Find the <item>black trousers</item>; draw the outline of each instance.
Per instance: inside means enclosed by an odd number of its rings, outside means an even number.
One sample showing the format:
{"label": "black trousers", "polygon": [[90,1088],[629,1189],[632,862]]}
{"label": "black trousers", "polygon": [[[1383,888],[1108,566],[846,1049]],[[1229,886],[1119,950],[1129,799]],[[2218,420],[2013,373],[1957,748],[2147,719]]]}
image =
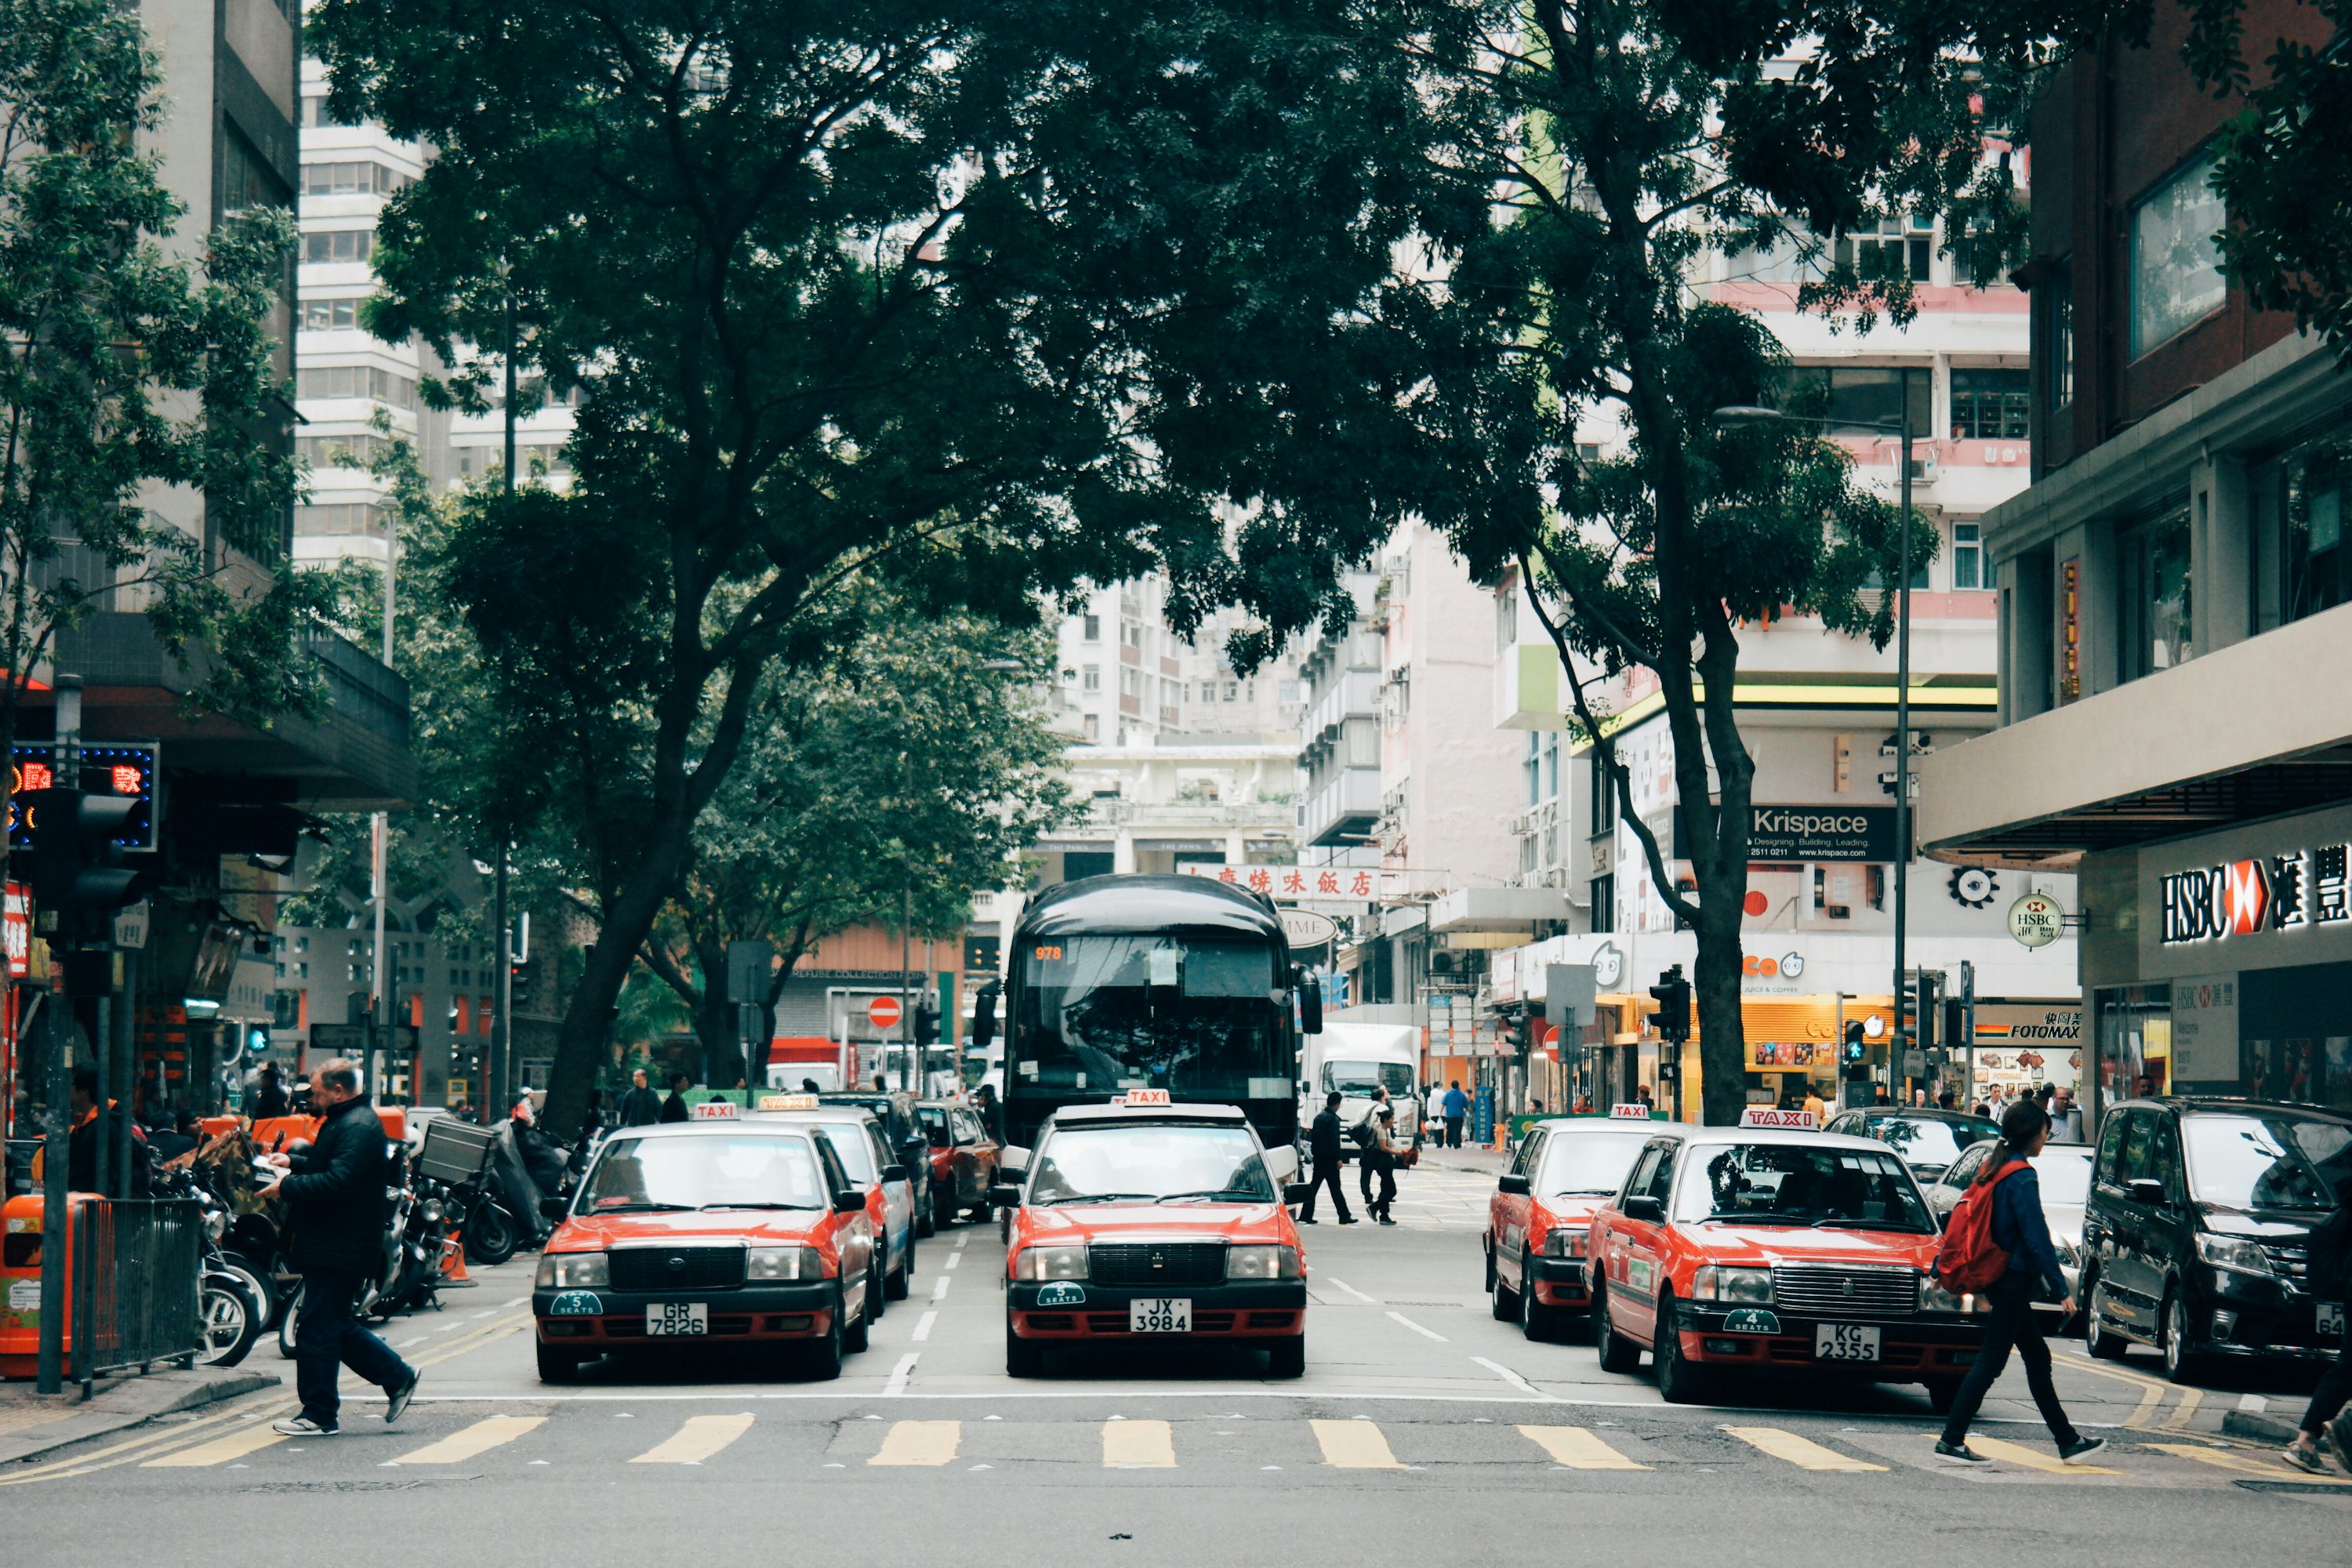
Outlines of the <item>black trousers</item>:
{"label": "black trousers", "polygon": [[[1364,1200],[1370,1212],[1377,1218],[1388,1219],[1397,1190],[1393,1160],[1368,1157],[1363,1160],[1362,1185]],[[1380,1185],[1376,1195],[1371,1185],[1377,1174]]]}
{"label": "black trousers", "polygon": [[1462,1136],[1465,1121],[1463,1116],[1449,1115],[1444,1118],[1446,1146],[1456,1149],[1462,1147]]}
{"label": "black trousers", "polygon": [[339,1369],[345,1364],[368,1382],[390,1391],[409,1380],[413,1370],[386,1342],[362,1324],[355,1307],[361,1281],[356,1275],[314,1268],[305,1271],[297,1331],[297,1384],[302,1414],[322,1426],[334,1427],[339,1420]]}
{"label": "black trousers", "polygon": [[2080,1436],[2060,1404],[2053,1384],[2052,1352],[2031,1310],[2036,1285],[2027,1275],[2013,1271],[1998,1280],[1987,1294],[1991,1305],[1982,1347],[1961,1385],[1945,1424],[1944,1440],[1953,1444],[1962,1443],[1989,1391],[2005,1369],[2012,1347],[2022,1360],[2032,1397],[2053,1438],[2063,1447]]}
{"label": "black trousers", "polygon": [[1320,1191],[1328,1187],[1333,1205],[1341,1222],[1352,1218],[1345,1202],[1341,1178],[1343,1167],[1336,1157],[1330,1160],[1316,1159],[1307,1195],[1301,1206],[1299,1217],[1303,1220],[1313,1220],[1317,1199]]}
{"label": "black trousers", "polygon": [[2326,1425],[2343,1410],[2348,1399],[2352,1399],[2352,1311],[2345,1314],[2344,1332],[2336,1361],[2322,1376],[2301,1425],[2301,1430],[2316,1437]]}

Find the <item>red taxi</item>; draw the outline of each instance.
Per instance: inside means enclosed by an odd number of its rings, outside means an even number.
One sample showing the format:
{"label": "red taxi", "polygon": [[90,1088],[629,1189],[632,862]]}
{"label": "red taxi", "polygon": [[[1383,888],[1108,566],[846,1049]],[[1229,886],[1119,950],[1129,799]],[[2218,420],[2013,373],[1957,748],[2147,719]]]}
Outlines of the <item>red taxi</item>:
{"label": "red taxi", "polygon": [[1000,1148],[988,1134],[976,1110],[955,1100],[919,1100],[915,1108],[928,1143],[929,1189],[935,1229],[948,1229],[967,1213],[983,1223],[989,1215],[988,1192],[997,1183]]}
{"label": "red taxi", "polygon": [[1655,1127],[1646,1106],[1608,1118],[1550,1119],[1528,1126],[1492,1198],[1486,1243],[1486,1281],[1496,1320],[1517,1322],[1528,1339],[1542,1339],[1591,1308],[1586,1241],[1594,1211],[1616,1194]]}
{"label": "red taxi", "polygon": [[1925,1384],[1936,1410],[1947,1410],[1983,1338],[1980,1324],[1928,1277],[1940,1237],[1931,1211],[1898,1153],[1876,1141],[1817,1132],[1809,1112],[1750,1110],[1739,1127],[1654,1129],[1617,1196],[1595,1212],[1589,1244],[1599,1278],[1593,1309],[1596,1348],[1604,1371],[1631,1372],[1643,1350],[1652,1351],[1660,1394],[1675,1404],[1702,1401],[1720,1370],[1740,1369]]}
{"label": "red taxi", "polygon": [[571,1382],[583,1363],[599,1355],[665,1342],[801,1343],[809,1350],[817,1377],[838,1376],[845,1351],[864,1350],[882,1298],[867,1199],[814,1128],[779,1122],[712,1119],[624,1130],[606,1139],[541,1258],[532,1292],[539,1375],[545,1383]]}
{"label": "red taxi", "polygon": [[1037,1375],[1049,1346],[1106,1343],[1189,1346],[1209,1340],[1267,1349],[1272,1376],[1290,1379],[1304,1373],[1307,1295],[1304,1251],[1286,1202],[1292,1195],[1269,1170],[1265,1150],[1241,1110],[1230,1106],[1168,1104],[1166,1091],[1139,1090],[1109,1106],[1059,1108],[1041,1129],[1021,1187],[1000,1185],[990,1196],[1008,1212],[1006,1364],[1009,1376]]}

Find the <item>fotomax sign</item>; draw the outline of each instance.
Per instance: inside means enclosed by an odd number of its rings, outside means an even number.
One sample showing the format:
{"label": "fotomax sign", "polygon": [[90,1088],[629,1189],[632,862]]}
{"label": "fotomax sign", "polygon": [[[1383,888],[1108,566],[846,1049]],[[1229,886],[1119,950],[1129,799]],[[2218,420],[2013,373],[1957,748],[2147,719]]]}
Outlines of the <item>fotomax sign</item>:
{"label": "fotomax sign", "polygon": [[2161,879],[2159,941],[2167,945],[2352,922],[2352,847],[2337,844],[2287,854],[2244,859],[2168,875]]}

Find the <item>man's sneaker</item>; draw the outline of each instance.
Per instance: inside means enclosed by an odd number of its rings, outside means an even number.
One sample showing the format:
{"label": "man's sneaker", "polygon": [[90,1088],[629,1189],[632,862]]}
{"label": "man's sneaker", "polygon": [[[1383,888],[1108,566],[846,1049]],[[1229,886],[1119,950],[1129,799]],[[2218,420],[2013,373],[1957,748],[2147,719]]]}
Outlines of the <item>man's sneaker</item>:
{"label": "man's sneaker", "polygon": [[2106,1442],[2102,1436],[2078,1436],[2074,1442],[2060,1446],[2059,1456],[2063,1462],[2073,1463],[2104,1447]]}
{"label": "man's sneaker", "polygon": [[383,1420],[388,1426],[395,1422],[404,1411],[421,1381],[421,1373],[413,1370],[404,1383],[386,1390],[388,1402]]}
{"label": "man's sneaker", "polygon": [[2327,1475],[2327,1467],[2315,1450],[2304,1448],[2300,1444],[2291,1443],[2280,1451],[2279,1457],[2286,1463],[2306,1473],[2316,1475]]}
{"label": "man's sneaker", "polygon": [[340,1427],[333,1426],[321,1426],[306,1415],[298,1415],[274,1422],[272,1430],[287,1436],[320,1437],[336,1435]]}
{"label": "man's sneaker", "polygon": [[1964,1442],[1957,1444],[1939,1439],[1936,1444],[1934,1451],[1937,1457],[1950,1462],[1968,1464],[1979,1464],[1989,1462],[1988,1458],[1969,1449]]}

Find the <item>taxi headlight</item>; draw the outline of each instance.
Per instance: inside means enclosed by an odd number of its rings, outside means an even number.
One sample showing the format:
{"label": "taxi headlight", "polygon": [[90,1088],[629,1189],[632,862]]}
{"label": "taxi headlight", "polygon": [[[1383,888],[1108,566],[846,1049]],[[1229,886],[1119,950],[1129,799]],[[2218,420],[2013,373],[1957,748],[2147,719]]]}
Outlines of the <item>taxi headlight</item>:
{"label": "taxi headlight", "polygon": [[537,1289],[610,1288],[610,1274],[607,1256],[602,1252],[546,1254],[542,1256],[534,1279]]}
{"label": "taxi headlight", "polygon": [[1228,1280],[1247,1279],[1294,1279],[1301,1277],[1299,1255],[1296,1247],[1278,1245],[1246,1245],[1228,1248],[1225,1277]]}
{"label": "taxi headlight", "polygon": [[1969,1310],[1969,1304],[1966,1298],[1942,1288],[1931,1276],[1923,1275],[1920,1283],[1919,1306],[1922,1310],[1931,1312],[1963,1313]]}
{"label": "taxi headlight", "polygon": [[1589,1231],[1556,1227],[1548,1232],[1542,1255],[1551,1258],[1580,1258],[1585,1256]]}
{"label": "taxi headlight", "polygon": [[1088,1278],[1087,1249],[1082,1246],[1048,1246],[1025,1248],[1014,1257],[1013,1279],[1024,1281],[1083,1280]]}
{"label": "taxi headlight", "polygon": [[1693,1299],[1735,1302],[1756,1305],[1769,1305],[1773,1300],[1770,1270],[1764,1268],[1704,1266],[1696,1270],[1693,1284]]}
{"label": "taxi headlight", "polygon": [[749,1249],[745,1277],[747,1280],[768,1281],[815,1280],[824,1278],[822,1255],[814,1248],[797,1246],[757,1247]]}

